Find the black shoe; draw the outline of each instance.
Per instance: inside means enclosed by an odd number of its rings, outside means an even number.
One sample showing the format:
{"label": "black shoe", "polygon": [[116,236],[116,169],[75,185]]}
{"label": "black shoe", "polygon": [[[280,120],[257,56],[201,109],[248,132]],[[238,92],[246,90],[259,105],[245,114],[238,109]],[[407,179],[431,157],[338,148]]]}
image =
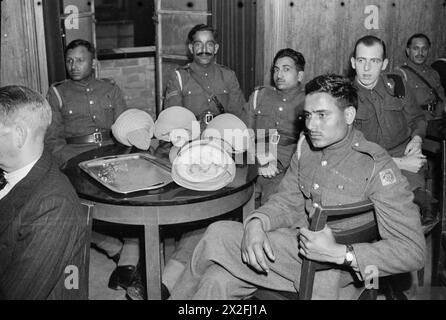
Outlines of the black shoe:
{"label": "black shoe", "polygon": [[118,266],[112,273],[109,280],[108,287],[111,289],[117,290],[119,288],[125,289],[126,290],[132,283],[134,279],[138,273],[137,268],[136,266],[126,265],[128,266]]}

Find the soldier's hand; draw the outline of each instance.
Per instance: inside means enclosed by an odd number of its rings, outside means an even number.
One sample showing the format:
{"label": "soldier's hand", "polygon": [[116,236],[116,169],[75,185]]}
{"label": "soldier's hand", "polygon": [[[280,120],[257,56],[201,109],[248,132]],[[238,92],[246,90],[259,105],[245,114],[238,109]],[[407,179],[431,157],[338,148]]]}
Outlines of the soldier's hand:
{"label": "soldier's hand", "polygon": [[269,268],[267,262],[267,258],[272,261],[275,261],[275,257],[269,240],[263,228],[262,223],[260,219],[254,219],[249,221],[245,228],[245,230],[242,241],[241,248],[242,261],[252,267],[259,272],[268,274]]}
{"label": "soldier's hand", "polygon": [[279,174],[280,172],[276,165],[272,163],[269,163],[268,165],[261,167],[259,167],[258,173],[264,177],[267,178],[272,178]]}
{"label": "soldier's hand", "polygon": [[404,154],[405,156],[412,155],[417,153],[421,153],[422,145],[422,141],[421,137],[415,135],[407,145]]}
{"label": "soldier's hand", "polygon": [[417,154],[413,154],[402,157],[403,158],[398,158],[397,164],[400,169],[406,170],[411,172],[416,173],[424,166],[427,161],[426,156],[420,153],[415,153]]}
{"label": "soldier's hand", "polygon": [[326,225],[323,230],[316,232],[311,231],[306,228],[301,228],[299,236],[299,253],[311,260],[322,262],[328,262],[342,264],[344,260],[345,252],[345,246],[337,243],[330,228]]}

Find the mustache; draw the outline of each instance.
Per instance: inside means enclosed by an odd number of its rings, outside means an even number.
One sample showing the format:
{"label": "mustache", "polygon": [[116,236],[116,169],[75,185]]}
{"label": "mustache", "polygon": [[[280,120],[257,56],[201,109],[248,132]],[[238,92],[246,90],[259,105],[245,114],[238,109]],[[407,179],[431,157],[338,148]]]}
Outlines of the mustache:
{"label": "mustache", "polygon": [[197,53],[196,55],[201,57],[202,56],[213,56],[213,53],[207,52],[199,52],[201,53]]}

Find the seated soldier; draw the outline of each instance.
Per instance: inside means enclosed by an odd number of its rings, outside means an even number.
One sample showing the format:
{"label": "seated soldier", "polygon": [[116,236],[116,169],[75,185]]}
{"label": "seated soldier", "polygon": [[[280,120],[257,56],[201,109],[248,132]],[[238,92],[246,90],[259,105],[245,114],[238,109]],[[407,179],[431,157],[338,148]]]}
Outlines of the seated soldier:
{"label": "seated soldier", "polygon": [[[382,147],[364,139],[362,133],[353,128],[357,105],[357,92],[348,79],[334,75],[324,75],[314,79],[307,84],[304,110],[307,134],[302,135],[290,166],[281,182],[277,193],[271,196],[266,204],[254,211],[243,224],[235,222],[218,222],[210,226],[196,247],[185,271],[172,291],[172,299],[240,299],[248,297],[259,287],[285,291],[295,291],[299,286],[301,262],[300,254],[312,260],[337,264],[343,268],[316,272],[314,298],[345,299],[358,297],[361,290],[354,286],[354,273],[361,279],[367,279],[366,268],[372,265],[378,268],[380,276],[417,270],[424,266],[426,250],[417,207],[413,202],[413,195],[408,189],[408,183],[392,159]],[[373,213],[363,216],[340,220],[318,232],[308,231],[309,219],[315,207],[352,203],[363,200],[370,198],[375,206],[380,240],[374,243],[359,243],[346,246],[336,243],[332,233],[364,224],[374,218]]]}
{"label": "seated soldier", "polygon": [[299,132],[303,129],[302,114],[305,95],[301,85],[304,75],[305,60],[302,54],[292,49],[287,48],[278,51],[273,61],[272,74],[274,82],[274,87],[260,87],[254,91],[244,109],[247,126],[252,129],[256,135],[259,167],[259,175],[256,185],[256,190],[260,195],[260,203],[264,204],[267,200],[276,190],[290,163],[292,155],[295,151]]}

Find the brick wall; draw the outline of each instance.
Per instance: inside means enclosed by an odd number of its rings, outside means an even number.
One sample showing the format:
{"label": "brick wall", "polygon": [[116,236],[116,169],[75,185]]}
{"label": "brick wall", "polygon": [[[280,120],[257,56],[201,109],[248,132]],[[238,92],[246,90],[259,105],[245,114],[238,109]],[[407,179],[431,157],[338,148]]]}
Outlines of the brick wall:
{"label": "brick wall", "polygon": [[106,60],[100,61],[99,76],[101,78],[111,78],[115,80],[124,93],[127,104],[129,107],[141,109],[146,111],[155,119],[156,110],[155,85],[155,57],[148,57],[146,58],[118,59],[119,60]]}

